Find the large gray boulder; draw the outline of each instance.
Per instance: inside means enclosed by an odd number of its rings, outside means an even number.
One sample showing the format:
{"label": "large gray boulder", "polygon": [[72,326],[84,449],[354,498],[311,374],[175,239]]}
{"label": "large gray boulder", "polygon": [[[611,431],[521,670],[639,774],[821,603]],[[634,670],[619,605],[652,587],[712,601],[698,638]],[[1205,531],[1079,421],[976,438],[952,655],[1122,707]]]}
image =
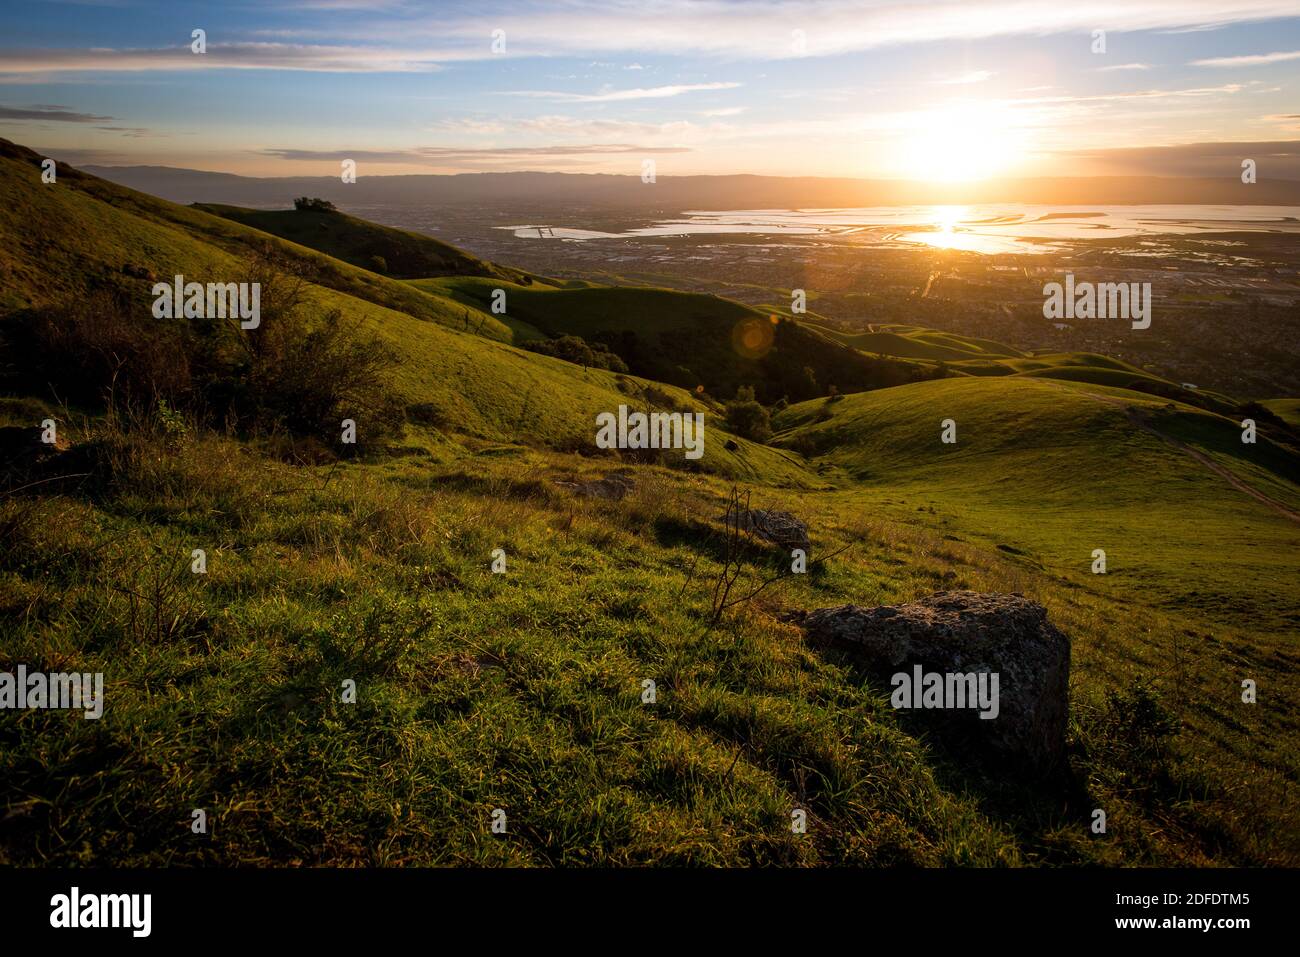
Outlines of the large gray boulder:
{"label": "large gray boulder", "polygon": [[[894,606],[869,607],[846,605],[808,612],[800,622],[811,642],[834,645],[847,651],[864,671],[890,686],[893,703],[923,712],[942,735],[951,731],[1033,776],[1045,776],[1064,769],[1070,656],[1070,640],[1048,620],[1045,608],[1019,594],[986,594],[969,591],[944,591],[921,600]],[[935,673],[942,675],[985,675],[983,688],[992,690],[992,675],[997,674],[996,708],[967,707],[953,707],[956,689],[973,687],[969,679],[950,681],[942,705],[922,701],[918,678]]]}
{"label": "large gray boulder", "polygon": [[785,550],[801,549],[807,554],[811,549],[807,524],[787,511],[777,510],[751,509],[741,510],[738,523],[739,527]]}

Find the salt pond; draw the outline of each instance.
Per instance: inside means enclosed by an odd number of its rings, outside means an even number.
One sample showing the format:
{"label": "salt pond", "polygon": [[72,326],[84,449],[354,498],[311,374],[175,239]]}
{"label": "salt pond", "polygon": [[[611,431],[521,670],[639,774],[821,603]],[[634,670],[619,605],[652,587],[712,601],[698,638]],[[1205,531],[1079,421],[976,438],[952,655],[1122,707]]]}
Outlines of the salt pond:
{"label": "salt pond", "polygon": [[549,224],[507,226],[517,237],[574,241],[650,238],[713,234],[747,234],[759,236],[816,235],[854,237],[854,241],[887,244],[917,244],[987,253],[1046,252],[1058,244],[1090,239],[1216,232],[1275,232],[1300,233],[1300,208],[1280,206],[1155,205],[1143,206],[1031,206],[1013,205],[911,206],[827,209],[710,211],[686,211],[682,217],[616,233]]}

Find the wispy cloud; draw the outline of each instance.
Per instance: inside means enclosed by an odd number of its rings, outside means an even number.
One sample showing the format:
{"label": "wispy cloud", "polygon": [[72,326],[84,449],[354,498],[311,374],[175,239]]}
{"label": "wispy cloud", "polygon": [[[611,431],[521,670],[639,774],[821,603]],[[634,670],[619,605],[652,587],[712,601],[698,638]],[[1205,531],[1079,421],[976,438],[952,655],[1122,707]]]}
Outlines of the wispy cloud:
{"label": "wispy cloud", "polygon": [[[288,69],[342,72],[428,71],[440,63],[493,58],[489,26],[499,20],[508,37],[507,57],[635,54],[640,62],[652,55],[763,59],[827,56],[912,44],[1087,32],[1101,25],[1113,32],[1196,30],[1296,16],[1295,0],[1129,0],[1118,4],[1110,0],[982,0],[977,6],[963,0],[864,3],[859,0],[748,0],[743,4],[714,0],[571,0],[562,4],[513,5],[503,10],[450,7],[433,16],[419,4],[362,0],[303,0],[294,6],[324,12],[299,25],[261,29],[260,35],[298,42],[211,44],[204,56],[190,54],[187,43],[160,49],[103,49],[8,51],[0,52],[0,74],[99,70]],[[791,43],[793,28],[803,31],[803,44]],[[370,16],[346,16],[347,11],[365,8]],[[1244,58],[1243,63],[1275,61]]]}
{"label": "wispy cloud", "polygon": [[96,128],[103,131],[120,133],[123,136],[130,138],[140,138],[155,135],[152,131],[146,128],[121,127],[109,126],[102,126]]}
{"label": "wispy cloud", "polygon": [[284,148],[269,148],[258,151],[261,155],[287,160],[340,161],[346,159],[387,163],[423,163],[435,165],[471,160],[509,159],[595,155],[644,154],[668,154],[691,152],[688,147],[652,146],[628,144],[591,144],[477,148],[457,147],[421,147],[391,150],[315,150]]}
{"label": "wispy cloud", "polygon": [[0,54],[0,74],[53,74],[67,72],[113,72],[186,71],[216,69],[287,70],[325,72],[428,72],[442,69],[436,61],[451,58],[446,50],[419,51],[356,47],[258,42],[209,44],[204,54],[193,53],[189,47],[78,50],[60,49],[8,50]]}
{"label": "wispy cloud", "polygon": [[1191,65],[1207,67],[1235,67],[1264,65],[1300,59],[1300,51],[1290,51],[1288,52],[1277,52],[1266,54],[1211,58],[1192,61]]}
{"label": "wispy cloud", "polygon": [[1151,66],[1148,64],[1137,62],[1120,64],[1101,67],[1097,68],[1097,72],[1143,71],[1151,70]]}
{"label": "wispy cloud", "polygon": [[[834,55],[913,44],[1010,36],[1039,36],[1090,31],[1102,26],[1113,33],[1197,28],[1296,16],[1295,0],[1127,0],[1121,4],[1110,0],[982,0],[978,5],[965,0],[871,0],[805,0],[745,0],[744,4],[719,0],[570,0],[562,4],[520,5],[501,17],[515,55],[607,54],[634,51],[641,63],[646,55],[773,59]],[[349,25],[349,37],[410,41],[415,36],[471,45],[486,53],[483,15],[414,17],[401,23],[375,22],[369,35],[365,26]],[[791,29],[803,30],[803,44],[792,43]]]}
{"label": "wispy cloud", "polygon": [[734,82],[717,82],[713,83],[671,85],[656,87],[605,91],[593,94],[582,94],[554,91],[503,91],[503,95],[516,96],[577,103],[615,102],[634,100],[669,98],[692,92],[740,88],[742,84]]}
{"label": "wispy cloud", "polygon": [[61,106],[40,104],[27,108],[16,108],[0,106],[0,120],[19,121],[52,121],[76,123],[100,123],[112,121],[115,117],[75,112]]}

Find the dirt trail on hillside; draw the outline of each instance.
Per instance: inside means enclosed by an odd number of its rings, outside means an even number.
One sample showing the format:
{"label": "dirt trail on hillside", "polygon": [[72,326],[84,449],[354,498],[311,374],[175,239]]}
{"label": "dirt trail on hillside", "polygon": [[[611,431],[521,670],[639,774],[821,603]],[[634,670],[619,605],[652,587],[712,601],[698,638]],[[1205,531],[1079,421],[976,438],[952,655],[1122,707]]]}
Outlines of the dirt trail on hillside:
{"label": "dirt trail on hillside", "polygon": [[1251,486],[1229,469],[1218,463],[1202,452],[1160,431],[1150,424],[1141,411],[1118,399],[1093,393],[1085,393],[1095,399],[1123,408],[1127,418],[1137,427],[1186,454],[1238,490],[1248,495],[1295,523],[1300,524],[1300,514],[1286,505]]}

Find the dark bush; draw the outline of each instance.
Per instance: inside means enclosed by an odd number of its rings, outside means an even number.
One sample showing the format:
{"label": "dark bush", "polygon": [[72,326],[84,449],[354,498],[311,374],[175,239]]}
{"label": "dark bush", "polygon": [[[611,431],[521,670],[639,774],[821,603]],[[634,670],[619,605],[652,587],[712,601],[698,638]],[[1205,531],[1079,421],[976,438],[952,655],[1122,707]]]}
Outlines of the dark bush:
{"label": "dark bush", "polygon": [[4,324],[14,363],[4,373],[20,382],[25,391],[83,404],[106,402],[151,402],[160,396],[174,403],[185,401],[191,390],[191,368],[185,340],[170,320],[154,320],[149,302],[121,290],[106,287],[9,317]]}
{"label": "dark bush", "polygon": [[551,356],[588,368],[597,368],[626,374],[628,368],[621,358],[598,344],[594,347],[578,336],[567,335],[555,339],[537,340],[525,343],[525,348],[540,354]]}
{"label": "dark bush", "polygon": [[754,391],[752,387],[742,386],[737,391],[736,399],[726,404],[726,419],[729,429],[734,433],[755,442],[765,443],[772,437],[769,411],[754,399]]}

